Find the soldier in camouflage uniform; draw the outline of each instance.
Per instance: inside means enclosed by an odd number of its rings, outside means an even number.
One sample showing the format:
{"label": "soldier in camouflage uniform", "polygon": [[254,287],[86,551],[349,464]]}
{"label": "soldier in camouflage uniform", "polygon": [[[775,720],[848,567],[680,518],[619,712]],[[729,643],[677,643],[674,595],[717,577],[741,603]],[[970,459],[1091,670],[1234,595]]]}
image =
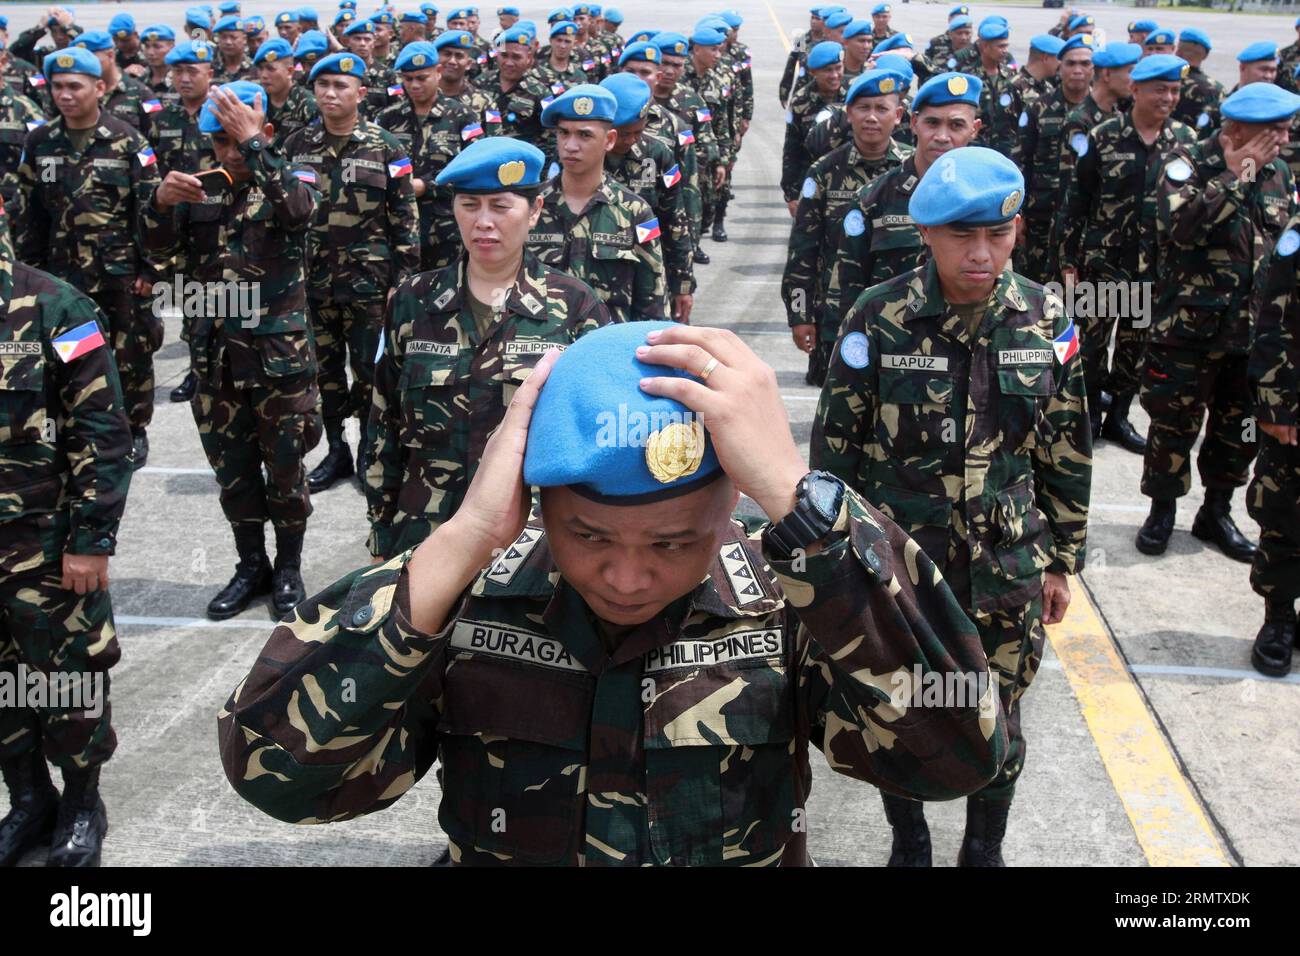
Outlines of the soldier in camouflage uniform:
{"label": "soldier in camouflage uniform", "polygon": [[689,323],[696,285],[692,263],[693,242],[683,194],[683,174],[672,148],[648,132],[649,112],[652,107],[650,88],[642,79],[626,73],[618,73],[599,84],[613,94],[619,102],[613,123],[616,135],[614,145],[605,155],[604,168],[611,177],[646,202],[652,210],[659,226],[666,285],[673,320]]}
{"label": "soldier in camouflage uniform", "polygon": [[931,38],[925,52],[915,58],[915,64],[922,84],[936,73],[955,71],[958,65],[956,54],[972,45],[973,25],[968,5],[959,5],[949,10],[949,19],[946,31]]}
{"label": "soldier in camouflage uniform", "polygon": [[46,122],[46,117],[36,103],[26,97],[13,92],[4,86],[0,91],[0,200],[7,204],[14,202],[18,188],[17,172],[28,133]]}
{"label": "soldier in camouflage uniform", "polygon": [[821,387],[838,330],[838,321],[828,321],[823,305],[836,241],[843,230],[844,217],[856,204],[859,191],[881,174],[900,165],[912,152],[896,143],[890,134],[901,117],[898,91],[901,81],[891,70],[871,70],[856,79],[846,94],[846,112],[852,125],[852,140],[814,162],[803,185],[790,237],[782,283],[782,294],[796,347],[808,354],[807,384]]}
{"label": "soldier in camouflage uniform", "polygon": [[171,27],[159,24],[148,27],[141,31],[141,36],[144,55],[148,69],[142,80],[150,89],[163,108],[169,107],[179,102],[180,96],[172,81],[166,57],[176,46],[175,34]]}
{"label": "soldier in camouflage uniform", "polygon": [[571,56],[578,27],[572,21],[562,20],[553,25],[550,32],[550,55],[545,59],[538,61],[533,68],[533,74],[541,84],[549,89],[552,97],[557,97],[575,86],[588,83],[588,76]]}
{"label": "soldier in camouflage uniform", "polygon": [[311,86],[309,79],[311,69],[319,59],[329,53],[330,49],[328,40],[325,34],[319,31],[310,31],[298,38],[294,45],[295,67],[296,82],[310,90]]}
{"label": "soldier in camouflage uniform", "polygon": [[[297,131],[284,145],[289,165],[318,195],[307,247],[308,299],[319,364],[319,377],[328,453],[308,477],[311,492],[319,492],[354,473],[352,456],[343,432],[346,417],[361,417],[360,455],[368,446],[366,422],[375,356],[380,337],[385,301],[396,283],[419,269],[419,217],[412,183],[413,161],[393,134],[358,115],[367,65],[358,54],[342,53],[323,58],[314,66],[312,79],[322,122]],[[350,391],[346,379],[349,364],[354,378]]]}
{"label": "soldier in camouflage uniform", "polygon": [[1060,180],[1061,152],[1067,145],[1060,135],[1067,116],[1085,101],[1093,73],[1091,34],[1079,34],[1065,42],[1060,51],[1060,85],[1039,99],[1035,94],[1027,101],[1019,122],[1020,138],[1014,154],[1025,175],[1026,189],[1023,223],[1022,246],[1016,262],[1018,272],[1036,282],[1044,283],[1057,280],[1057,258],[1051,247],[1053,224],[1058,213],[1062,186]]}
{"label": "soldier in camouflage uniform", "polygon": [[447,97],[439,91],[440,75],[439,59],[433,45],[423,40],[404,46],[396,61],[396,69],[402,77],[405,94],[376,117],[376,124],[393,134],[410,157],[413,167],[413,184],[420,218],[420,270],[425,271],[444,268],[459,258],[462,250],[459,232],[452,214],[451,190],[434,185],[437,175],[467,144],[484,135],[484,127],[475,113],[461,101]]}
{"label": "soldier in camouflage uniform", "polygon": [[[0,706],[0,766],[12,809],[0,822],[0,866],[14,866],[29,848],[50,846],[46,866],[97,866],[108,823],[98,788],[100,769],[116,750],[107,672],[120,658],[109,594],[109,556],[113,554],[131,476],[131,434],[103,317],[92,301],[68,284],[15,260],[6,214],[0,210],[0,457],[4,462],[0,520],[0,663],[10,681],[24,681],[19,668],[49,676],[75,679],[72,700],[50,700],[43,708]],[[61,768],[65,788],[61,796],[50,779],[46,758]]]}
{"label": "soldier in camouflage uniform", "polygon": [[1296,19],[1294,26],[1297,34],[1297,41],[1279,50],[1278,77],[1277,84],[1292,92],[1299,92],[1294,74],[1296,69],[1300,64],[1300,18]]}
{"label": "soldier in camouflage uniform", "polygon": [[[297,17],[295,10],[287,10],[276,14],[272,22],[279,36],[291,43],[295,43],[302,32]],[[333,23],[335,30],[342,21],[351,22],[355,17],[355,11],[340,9]]]}
{"label": "soldier in camouflage uniform", "polygon": [[727,10],[718,15],[728,26],[722,53],[722,61],[732,74],[731,84],[735,92],[735,133],[737,154],[752,121],[754,106],[754,92],[752,68],[752,57],[747,46],[739,41],[738,33],[744,19],[735,10]]}
{"label": "soldier in camouflage uniform", "polygon": [[[65,49],[83,32],[83,28],[74,22],[73,13],[68,8],[56,6],[49,9],[49,14],[35,25],[19,34],[18,38],[8,45],[13,57],[35,65],[43,64],[45,57],[52,52]],[[47,32],[52,42],[47,45],[38,45]]]}
{"label": "soldier in camouflage uniform", "polygon": [[1009,31],[1006,23],[987,17],[979,27],[979,39],[975,45],[978,55],[965,72],[980,79],[982,83],[982,97],[980,109],[981,127],[980,143],[1014,160],[1018,160],[1019,118],[1024,110],[1022,103],[1018,102],[1019,91],[1013,84],[1015,73],[1007,61],[1009,49]]}
{"label": "soldier in camouflage uniform", "polygon": [[786,107],[795,88],[804,77],[807,52],[823,39],[824,22],[820,12],[822,7],[814,7],[810,12],[810,25],[809,30],[794,35],[778,89],[781,106]]}
{"label": "soldier in camouflage uniform", "polygon": [[440,81],[440,91],[444,96],[460,101],[468,108],[479,114],[486,104],[486,98],[469,78],[468,69],[472,63],[473,37],[466,31],[445,31],[432,45],[439,63]]}
{"label": "soldier in camouflage uniform", "polygon": [[1266,255],[1296,209],[1294,179],[1278,155],[1300,103],[1300,97],[1265,83],[1255,83],[1224,99],[1222,134],[1171,150],[1158,180],[1158,250],[1155,316],[1142,375],[1141,401],[1151,418],[1144,459],[1141,491],[1152,500],[1151,512],[1137,535],[1137,548],[1145,554],[1162,554],[1172,532],[1177,500],[1190,490],[1191,452],[1205,418],[1205,436],[1196,461],[1206,497],[1191,528],[1194,536],[1214,543],[1232,559],[1249,563],[1258,549],[1239,532],[1229,513],[1233,490],[1246,484],[1256,445],[1248,429],[1250,391],[1247,373],[1254,266]]}
{"label": "soldier in camouflage uniform", "polygon": [[[1130,83],[1132,68],[1141,57],[1141,48],[1137,44],[1111,43],[1093,53],[1093,77],[1089,92],[1081,105],[1070,111],[1060,129],[1060,138],[1067,146],[1076,141],[1076,134],[1086,135],[1117,110],[1131,108]],[[1078,156],[1074,149],[1059,149],[1060,163],[1058,178],[1063,194],[1073,177]],[[1059,246],[1063,224],[1059,219],[1054,228],[1053,243]]]}
{"label": "soldier in camouflage uniform", "polygon": [[[280,627],[218,717],[224,768],[237,793],[277,819],[301,823],[352,818],[391,805],[438,761],[443,774],[439,818],[454,864],[667,865],[809,865],[803,809],[810,786],[810,742],[841,773],[907,796],[949,800],[982,786],[1005,753],[1006,735],[995,694],[951,701],[908,720],[920,696],[882,690],[882,674],[975,686],[989,680],[987,656],[932,562],[890,521],[829,475],[809,474],[791,437],[772,371],[729,331],[631,324],[600,328],[537,367],[491,440],[461,510],[415,549],[331,585]],[[660,332],[642,359],[672,375],[696,373],[712,353],[728,357],[707,385],[658,376],[645,387],[650,395],[691,393],[688,405],[642,393],[633,348]],[[622,409],[644,417],[653,406],[677,421],[605,449],[598,428]],[[677,439],[686,418],[700,431],[684,457],[689,477],[648,462],[646,444]],[[814,489],[825,511],[791,553],[788,513],[809,510]],[[740,489],[755,499],[771,521],[729,518]],[[529,524],[523,481],[542,487],[541,524]],[[704,406],[725,422],[708,435],[693,416]],[[561,454],[546,454],[557,431],[575,435]],[[591,396],[592,376],[608,369],[609,384]],[[364,674],[359,694],[343,692]]]}
{"label": "soldier in camouflage uniform", "polygon": [[147,68],[143,55],[140,36],[136,33],[136,24],[133,16],[129,13],[119,13],[110,20],[107,30],[115,47],[115,65],[122,71],[134,75]]}
{"label": "soldier in camouflage uniform", "polygon": [[366,91],[360,108],[361,116],[371,119],[390,104],[394,97],[402,95],[394,70],[374,56],[374,22],[368,19],[354,21],[345,29],[343,38],[346,49],[362,60],[366,67],[362,84]]}
{"label": "soldier in camouflage uniform", "polygon": [[[610,320],[607,310],[585,283],[545,266],[524,248],[530,223],[540,212],[538,195],[544,156],[534,146],[505,138],[495,138],[471,145],[439,174],[438,188],[455,192],[454,207],[469,242],[466,253],[448,267],[409,278],[396,289],[387,313],[370,414],[373,447],[365,482],[371,525],[369,551],[384,561],[416,545],[455,514],[482,458],[488,436],[497,428],[513,395],[551,344],[564,345]],[[520,166],[524,168],[523,178],[509,186]],[[476,244],[476,236],[496,241]]]}
{"label": "soldier in camouflage uniform", "polygon": [[868,288],[922,265],[929,253],[911,219],[909,205],[913,191],[929,167],[946,152],[969,145],[979,133],[978,107],[981,91],[980,80],[963,74],[943,73],[928,80],[917,93],[912,120],[917,136],[917,148],[896,168],[884,173],[858,191],[855,209],[844,214],[840,235],[829,234],[826,241],[836,243],[828,274],[823,311],[817,325],[836,331],[860,295]]}
{"label": "soldier in camouflage uniform", "polygon": [[512,136],[537,146],[551,158],[554,154],[554,138],[541,124],[542,101],[551,95],[532,72],[533,54],[531,36],[525,28],[515,27],[504,32],[497,40],[497,62],[499,66],[496,83],[482,90],[485,99],[481,118],[488,136]]}
{"label": "soldier in camouflage uniform", "polygon": [[1300,241],[1300,217],[1292,217],[1262,268],[1260,303],[1248,366],[1256,419],[1263,434],[1253,477],[1246,496],[1249,513],[1260,525],[1259,550],[1253,561],[1250,580],[1253,589],[1265,599],[1265,621],[1255,639],[1250,662],[1265,676],[1284,677],[1290,672],[1297,628],[1296,601],[1300,596],[1300,448],[1297,444],[1297,424],[1300,420],[1300,291],[1296,265]]}
{"label": "soldier in camouflage uniform", "polygon": [[782,162],[781,190],[791,216],[795,215],[802,185],[807,177],[807,171],[814,158],[804,152],[804,141],[813,124],[829,116],[829,107],[843,101],[845,91],[841,84],[843,75],[843,47],[832,41],[825,41],[809,51],[807,63],[812,82],[794,95],[787,110]]}
{"label": "soldier in camouflage uniform", "polygon": [[[1021,105],[1023,118],[1028,119],[1030,109],[1036,102],[1049,96],[1056,90],[1065,42],[1044,33],[1031,38],[1029,59],[1016,73],[1012,81],[1013,101]],[[1018,118],[1022,137],[1024,128],[1023,122]],[[1091,35],[1087,35],[1089,40],[1080,42],[1091,42]]]}
{"label": "soldier in camouflage uniform", "polygon": [[267,94],[266,119],[274,128],[273,144],[280,149],[290,135],[318,120],[319,114],[314,98],[308,90],[294,82],[294,60],[292,48],[287,41],[277,37],[262,44],[253,59],[253,67],[257,82]]}
{"label": "soldier in camouflage uniform", "polygon": [[87,31],[74,41],[71,46],[85,48],[96,56],[101,66],[101,77],[105,86],[105,93],[100,107],[104,112],[120,120],[148,137],[149,129],[149,116],[161,110],[161,103],[153,94],[148,86],[133,77],[124,75],[118,66],[111,37],[104,31]]}
{"label": "soldier in camouflage uniform", "polygon": [[[314,350],[307,316],[303,257],[315,200],[308,186],[290,173],[283,156],[274,145],[274,129],[261,110],[267,96],[260,86],[244,81],[215,90],[200,119],[201,130],[210,134],[222,165],[234,180],[232,189],[205,195],[201,179],[179,171],[170,172],[141,214],[146,245],[164,255],[182,248],[195,278],[210,289],[205,310],[191,329],[190,355],[199,383],[191,407],[204,449],[219,485],[222,511],[232,528],[239,561],[234,577],[207,605],[207,615],[216,621],[236,616],[256,597],[270,593],[276,616],[287,614],[305,595],[300,572],[302,543],[311,509],[304,466],[305,455],[319,442],[322,432]],[[264,524],[269,518],[276,533],[275,566],[266,555]]]}
{"label": "soldier in camouflage uniform", "polygon": [[[1187,63],[1172,55],[1145,56],[1131,71],[1132,108],[1116,112],[1088,133],[1076,130],[1062,146],[1076,156],[1076,165],[1063,187],[1065,197],[1057,231],[1062,279],[1137,289],[1137,284],[1156,282],[1156,197],[1160,167],[1176,145],[1194,142],[1194,132],[1170,116]],[[1140,383],[1141,368],[1152,315],[1142,314],[1132,293],[1128,294],[1129,307],[1112,310],[1102,303],[1120,300],[1107,296],[1098,297],[1092,314],[1078,316],[1093,439],[1104,438],[1141,455],[1146,442],[1128,421],[1129,410]],[[1113,397],[1103,424],[1102,390]],[[1113,362],[1106,359],[1113,333],[1116,341]]]}
{"label": "soldier in camouflage uniform", "polygon": [[143,135],[99,108],[104,89],[98,58],[82,48],[70,48],[48,57],[43,67],[54,91],[66,91],[66,100],[59,103],[60,117],[29,132],[19,170],[18,208],[14,217],[19,259],[71,283],[91,297],[107,316],[113,354],[123,381],[123,392],[133,437],[132,466],[141,468],[148,455],[147,427],[153,418],[153,353],[162,345],[163,325],[143,297],[157,273],[140,247],[136,215],[159,181],[154,155]]}
{"label": "soldier in camouflage uniform", "polygon": [[[700,245],[706,214],[714,208],[716,191],[725,180],[726,166],[722,148],[715,132],[716,124],[710,106],[690,83],[682,82],[690,43],[682,34],[666,33],[656,36],[653,44],[659,51],[661,58],[659,78],[654,83],[656,103],[674,114],[683,126],[678,141],[695,150],[699,176],[694,180],[695,192],[688,188],[687,200],[695,246],[693,261],[697,264],[709,264],[710,258]],[[630,44],[623,55],[633,48]]]}
{"label": "soldier in camouflage uniform", "polygon": [[214,41],[218,49],[218,55],[214,64],[213,83],[219,85],[250,78],[253,73],[253,63],[248,54],[242,19],[236,16],[223,16],[215,25],[213,29]]}
{"label": "soldier in camouflage uniform", "polygon": [[[937,567],[979,630],[999,685],[1010,739],[1008,756],[997,778],[967,803],[967,825],[958,865],[1002,866],[1001,845],[1010,804],[1026,757],[1018,703],[1039,668],[1045,627],[1062,619],[1070,598],[1067,577],[1083,569],[1091,472],[1091,445],[1073,323],[1059,298],[1009,269],[1024,182],[1014,163],[984,147],[966,147],[943,155],[928,170],[910,199],[911,214],[933,251],[930,263],[865,291],[843,323],[816,415],[810,447],[811,463],[840,477],[909,533]],[[885,794],[886,812],[895,833],[890,865],[929,866],[930,840],[921,805]],[[987,264],[983,277],[966,271]]]}
{"label": "soldier in camouflage uniform", "polygon": [[[1195,29],[1184,29],[1180,35],[1176,54],[1188,62],[1190,70],[1182,80],[1179,100],[1173,114],[1174,118],[1195,129],[1198,136],[1209,133],[1213,122],[1217,123],[1218,110],[1226,91],[1222,83],[1210,76],[1201,68],[1211,49],[1211,41],[1202,31]],[[1278,71],[1278,81],[1282,85],[1282,72]]]}
{"label": "soldier in camouflage uniform", "polygon": [[581,85],[557,98],[543,113],[543,124],[555,128],[561,173],[542,188],[542,211],[529,236],[529,248],[548,266],[575,276],[591,287],[609,311],[614,322],[667,318],[666,277],[660,234],[662,227],[649,204],[617,181],[604,168],[605,156],[618,137],[612,125],[618,106],[614,95],[599,86]]}

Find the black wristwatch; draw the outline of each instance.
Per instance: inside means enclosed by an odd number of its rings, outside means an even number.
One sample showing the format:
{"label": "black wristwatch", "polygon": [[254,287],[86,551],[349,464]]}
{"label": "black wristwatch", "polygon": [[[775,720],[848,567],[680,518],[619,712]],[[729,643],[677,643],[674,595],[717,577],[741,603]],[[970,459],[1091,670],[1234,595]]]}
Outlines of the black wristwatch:
{"label": "black wristwatch", "polygon": [[780,560],[790,560],[797,550],[805,549],[826,536],[833,528],[843,501],[845,487],[842,481],[825,471],[813,471],[800,480],[795,492],[796,506],[792,512],[766,530],[767,542]]}
{"label": "black wristwatch", "polygon": [[265,145],[260,135],[255,135],[243,144],[245,148],[254,151],[261,151]]}

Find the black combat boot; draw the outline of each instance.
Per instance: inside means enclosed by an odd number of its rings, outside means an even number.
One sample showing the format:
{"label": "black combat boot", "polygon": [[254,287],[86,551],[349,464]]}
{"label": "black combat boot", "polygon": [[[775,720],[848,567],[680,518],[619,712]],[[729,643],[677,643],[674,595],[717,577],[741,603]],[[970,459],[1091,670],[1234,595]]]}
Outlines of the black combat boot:
{"label": "black combat boot", "polygon": [[1168,500],[1152,499],[1150,512],[1137,534],[1135,543],[1138,550],[1146,555],[1159,555],[1165,552],[1173,529],[1176,513],[1176,500]]}
{"label": "black combat boot", "polygon": [[282,617],[290,613],[305,597],[305,587],[300,573],[301,557],[304,534],[302,530],[275,528],[276,552],[272,580],[273,606],[277,616]]}
{"label": "black combat boot", "polygon": [[1297,629],[1297,618],[1293,601],[1276,598],[1267,599],[1264,623],[1256,637],[1251,655],[1252,666],[1263,675],[1274,677],[1286,677],[1290,672]]}
{"label": "black combat boot", "polygon": [[726,201],[718,203],[714,215],[712,229],[712,239],[716,242],[724,242],[728,241],[728,235],[724,226],[724,221],[727,205]]}
{"label": "black combat boot", "polygon": [[710,264],[711,259],[701,247],[697,247],[694,251],[693,256],[694,263],[702,265]]}
{"label": "black combat boot", "polygon": [[59,804],[59,793],[52,783],[41,748],[37,746],[31,751],[0,764],[0,771],[8,791],[11,810],[0,822],[0,867],[14,866],[28,850],[48,843],[54,831]]}
{"label": "black combat boot", "polygon": [[1000,850],[1005,831],[1011,800],[993,800],[972,796],[967,798],[967,814],[966,829],[957,862],[958,867],[1006,867]]}
{"label": "black combat boot", "polygon": [[1129,452],[1142,454],[1146,446],[1146,439],[1133,427],[1128,418],[1131,404],[1134,397],[1132,393],[1115,395],[1101,430],[1101,438],[1114,442]]}
{"label": "black combat boot", "polygon": [[1251,563],[1258,549],[1239,531],[1230,514],[1232,491],[1227,489],[1206,489],[1205,493],[1205,501],[1196,514],[1192,528],[1192,534],[1199,539],[1213,543],[1228,557],[1238,562]]}
{"label": "black combat boot", "polygon": [[175,403],[191,401],[197,389],[197,376],[191,368],[183,378],[181,383],[169,393],[169,400]]}
{"label": "black combat boot", "polygon": [[207,606],[207,614],[210,619],[221,620],[233,617],[242,612],[254,598],[272,592],[271,562],[265,551],[264,525],[260,524],[242,523],[234,526],[234,535],[239,558],[234,575],[224,589],[217,594]]}
{"label": "black combat boot", "polygon": [[106,809],[99,793],[100,767],[63,771],[64,788],[46,867],[99,867],[103,841],[108,829]]}
{"label": "black combat boot", "polygon": [[146,430],[142,428],[138,429],[132,428],[132,441],[131,464],[132,470],[137,470],[145,465],[149,452],[149,444]]}
{"label": "black combat boot", "polygon": [[932,861],[930,833],[925,819],[923,803],[881,792],[887,819],[893,831],[893,839],[891,853],[887,866],[892,867],[931,867]]}
{"label": "black combat boot", "polygon": [[344,419],[332,419],[324,421],[328,447],[327,454],[318,466],[308,474],[308,485],[310,493],[316,493],[326,490],[339,480],[346,479],[354,474],[354,466],[351,451],[344,436]]}

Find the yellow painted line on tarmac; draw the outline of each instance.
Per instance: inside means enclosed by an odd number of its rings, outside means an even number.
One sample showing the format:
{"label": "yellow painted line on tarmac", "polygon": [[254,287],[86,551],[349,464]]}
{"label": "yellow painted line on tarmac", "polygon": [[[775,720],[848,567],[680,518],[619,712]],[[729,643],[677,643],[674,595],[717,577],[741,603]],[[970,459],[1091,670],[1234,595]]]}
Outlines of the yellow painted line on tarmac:
{"label": "yellow painted line on tarmac", "polygon": [[764,0],[764,4],[787,54],[791,51],[792,47],[788,37],[778,19],[774,9],[770,3]]}
{"label": "yellow painted line on tarmac", "polygon": [[1120,799],[1150,866],[1228,866],[1228,861],[1211,826],[1146,706],[1144,699],[1083,587],[1076,583],[1065,620],[1047,629],[1048,637],[1068,679],[1117,795]]}

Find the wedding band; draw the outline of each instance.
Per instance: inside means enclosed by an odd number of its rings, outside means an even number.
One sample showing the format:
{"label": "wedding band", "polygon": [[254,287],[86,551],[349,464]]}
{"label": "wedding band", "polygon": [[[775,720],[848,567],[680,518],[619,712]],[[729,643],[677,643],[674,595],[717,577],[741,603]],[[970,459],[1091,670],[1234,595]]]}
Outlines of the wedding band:
{"label": "wedding band", "polygon": [[707,381],[707,379],[717,366],[719,363],[715,357],[712,356],[698,376],[701,382]]}

